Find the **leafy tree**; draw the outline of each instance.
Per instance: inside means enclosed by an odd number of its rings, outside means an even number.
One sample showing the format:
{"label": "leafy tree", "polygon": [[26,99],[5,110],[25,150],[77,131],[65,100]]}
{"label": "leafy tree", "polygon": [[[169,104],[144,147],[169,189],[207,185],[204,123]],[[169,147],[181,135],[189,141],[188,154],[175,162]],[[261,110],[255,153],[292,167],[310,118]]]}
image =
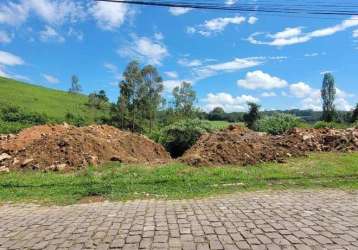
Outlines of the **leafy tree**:
{"label": "leafy tree", "polygon": [[[123,123],[126,115],[130,116],[131,124],[131,128],[133,132],[135,129],[136,118],[138,110],[140,103],[140,96],[141,94],[139,90],[141,89],[143,82],[140,66],[138,61],[131,61],[127,66],[123,74],[124,79],[120,82],[120,92],[119,103],[123,118],[122,117]],[[121,127],[123,128],[124,123]]]}
{"label": "leafy tree", "polygon": [[357,121],[358,121],[358,104],[357,102],[355,109],[354,109],[352,114],[351,121],[353,123]]}
{"label": "leafy tree", "polygon": [[243,117],[244,121],[249,129],[254,129],[256,122],[256,121],[260,119],[260,112],[259,110],[261,106],[253,102],[248,102],[247,105],[249,106],[249,110],[247,114],[246,112]]}
{"label": "leafy tree", "polygon": [[162,101],[161,93],[164,88],[162,81],[163,81],[155,67],[151,65],[147,65],[142,70],[142,76],[144,81],[144,85],[142,87],[142,106],[143,104],[142,110],[144,111],[145,115],[149,120],[149,129],[151,133],[154,121],[156,117],[156,113],[160,104]]}
{"label": "leafy tree", "polygon": [[192,117],[194,113],[194,103],[196,100],[196,93],[193,89],[191,84],[187,82],[182,82],[181,85],[174,88],[172,93],[174,98],[174,104],[177,114],[182,117]]}
{"label": "leafy tree", "polygon": [[209,111],[208,118],[209,120],[218,121],[227,120],[227,115],[222,107],[215,107],[210,113]]}
{"label": "leafy tree", "polygon": [[327,72],[324,76],[321,92],[321,96],[323,101],[323,110],[322,119],[327,122],[330,122],[334,120],[335,112],[335,108],[334,103],[336,92],[335,84],[335,80],[332,74]]}
{"label": "leafy tree", "polygon": [[71,78],[71,86],[69,90],[70,93],[80,93],[82,90],[82,88],[79,82],[79,78],[75,75],[74,74]]}
{"label": "leafy tree", "polygon": [[93,108],[101,109],[104,108],[104,107],[109,100],[104,90],[100,90],[99,93],[97,93],[95,92],[90,94],[88,100],[88,106],[92,107]]}

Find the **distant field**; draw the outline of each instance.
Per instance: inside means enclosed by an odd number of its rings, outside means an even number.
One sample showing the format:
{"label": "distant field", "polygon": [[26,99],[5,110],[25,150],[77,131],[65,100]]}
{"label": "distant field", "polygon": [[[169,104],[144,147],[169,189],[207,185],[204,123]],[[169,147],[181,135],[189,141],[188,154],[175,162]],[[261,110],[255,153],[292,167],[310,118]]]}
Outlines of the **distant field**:
{"label": "distant field", "polygon": [[227,128],[229,125],[234,124],[236,123],[232,123],[225,121],[208,121],[211,125],[213,129],[218,130]]}
{"label": "distant field", "polygon": [[0,174],[0,203],[10,201],[67,204],[72,204],[91,197],[96,198],[114,200],[142,199],[149,198],[172,199],[194,198],[250,190],[280,189],[295,188],[341,188],[352,190],[358,190],[358,153],[316,153],[304,158],[292,158],[286,164],[268,163],[244,167],[236,166],[214,167],[192,167],[174,162],[170,164],[161,166],[150,166],[113,164],[95,167],[73,173],[35,172],[31,171]]}
{"label": "distant field", "polygon": [[60,121],[65,119],[66,114],[70,113],[76,116],[80,116],[89,121],[94,121],[94,118],[105,114],[106,112],[88,108],[85,104],[88,102],[88,97],[84,95],[74,94],[70,94],[66,92],[33,85],[6,78],[0,77],[0,106],[9,105],[17,106],[26,112],[35,112],[48,115],[47,116],[51,119]]}

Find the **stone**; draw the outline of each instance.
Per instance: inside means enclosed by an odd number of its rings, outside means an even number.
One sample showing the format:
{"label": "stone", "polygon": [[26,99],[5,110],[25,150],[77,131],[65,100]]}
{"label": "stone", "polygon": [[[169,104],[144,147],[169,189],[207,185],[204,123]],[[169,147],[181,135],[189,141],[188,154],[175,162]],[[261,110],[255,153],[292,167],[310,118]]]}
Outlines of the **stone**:
{"label": "stone", "polygon": [[2,153],[0,156],[0,162],[8,159],[11,159],[11,156],[10,155],[6,153]]}
{"label": "stone", "polygon": [[22,167],[26,166],[34,161],[32,158],[27,158],[29,159],[25,159],[22,163],[21,165]]}
{"label": "stone", "polygon": [[0,166],[0,173],[6,173],[10,172],[9,168],[5,166]]}

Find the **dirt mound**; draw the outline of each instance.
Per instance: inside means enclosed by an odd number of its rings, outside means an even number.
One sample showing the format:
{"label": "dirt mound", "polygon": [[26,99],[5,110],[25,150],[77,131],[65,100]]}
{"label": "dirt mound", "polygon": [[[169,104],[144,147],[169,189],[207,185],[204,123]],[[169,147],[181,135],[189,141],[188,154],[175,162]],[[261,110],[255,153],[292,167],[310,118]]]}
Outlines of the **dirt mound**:
{"label": "dirt mound", "polygon": [[284,162],[286,158],[294,156],[302,156],[311,151],[351,151],[358,150],[358,129],[348,129],[344,130],[330,129],[322,129],[318,130],[312,129],[295,129],[284,135],[274,136],[269,135],[234,126],[222,131],[216,133],[203,135],[194,146],[185,153],[179,160],[192,165],[246,165],[269,161]]}
{"label": "dirt mound", "polygon": [[[65,124],[63,125],[49,125],[37,126],[30,128],[24,130],[17,135],[4,136],[0,137],[0,165],[9,168],[33,168],[38,169],[61,170],[73,169],[87,166],[90,164],[98,164],[110,161],[116,161],[126,163],[164,163],[170,160],[170,156],[161,145],[159,145],[141,135],[131,133],[122,131],[108,125],[83,127],[79,128]],[[6,159],[1,160],[1,154]]]}

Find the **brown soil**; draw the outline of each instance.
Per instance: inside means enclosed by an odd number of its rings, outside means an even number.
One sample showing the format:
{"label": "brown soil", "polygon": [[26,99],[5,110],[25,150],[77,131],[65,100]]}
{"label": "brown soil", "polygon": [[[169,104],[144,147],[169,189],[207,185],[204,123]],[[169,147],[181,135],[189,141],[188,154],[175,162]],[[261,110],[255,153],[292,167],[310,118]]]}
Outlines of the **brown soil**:
{"label": "brown soil", "polygon": [[344,130],[332,129],[295,129],[284,135],[274,136],[256,132],[237,126],[231,126],[229,128],[213,134],[204,134],[193,147],[186,152],[179,160],[186,163],[199,166],[202,165],[242,165],[255,164],[268,161],[283,162],[288,158],[294,156],[303,156],[312,151],[354,151],[358,150],[358,129],[348,129]]}
{"label": "brown soil", "polygon": [[26,168],[54,170],[66,170],[85,167],[91,164],[95,165],[111,161],[116,161],[126,163],[147,163],[154,164],[167,162],[171,159],[169,155],[161,145],[155,143],[144,136],[122,131],[108,125],[83,127],[79,128],[65,124],[63,125],[49,125],[37,126],[30,128],[24,130],[15,136],[4,136],[0,138],[0,155],[6,153],[12,157],[2,161],[1,165],[11,169],[18,168]]}

